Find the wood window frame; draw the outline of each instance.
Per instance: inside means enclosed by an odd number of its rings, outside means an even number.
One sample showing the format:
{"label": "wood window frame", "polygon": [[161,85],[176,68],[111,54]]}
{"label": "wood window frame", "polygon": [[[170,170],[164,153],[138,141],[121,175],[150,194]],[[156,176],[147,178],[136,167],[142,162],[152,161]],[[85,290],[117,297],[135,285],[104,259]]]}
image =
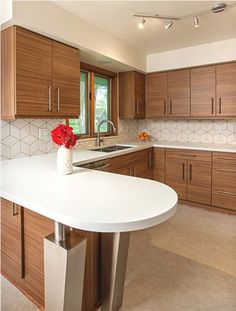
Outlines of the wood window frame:
{"label": "wood window frame", "polygon": [[[88,86],[89,90],[88,95],[88,123],[88,133],[86,134],[77,135],[77,139],[82,139],[95,138],[98,136],[95,132],[95,128],[94,119],[95,115],[94,94],[94,79],[96,75],[110,79],[110,119],[114,124],[116,131],[115,133],[112,132],[102,133],[102,136],[118,136],[118,101],[117,97],[118,85],[118,75],[111,71],[101,68],[85,63],[81,62],[80,67],[81,71],[89,72],[88,79]],[[66,124],[69,125],[69,119],[66,119]]]}

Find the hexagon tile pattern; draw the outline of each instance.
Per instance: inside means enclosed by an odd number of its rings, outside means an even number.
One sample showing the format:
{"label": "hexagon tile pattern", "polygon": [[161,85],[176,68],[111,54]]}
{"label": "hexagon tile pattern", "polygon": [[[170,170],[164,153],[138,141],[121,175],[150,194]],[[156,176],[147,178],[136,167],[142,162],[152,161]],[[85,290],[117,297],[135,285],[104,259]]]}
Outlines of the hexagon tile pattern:
{"label": "hexagon tile pattern", "polygon": [[234,120],[224,121],[226,120],[151,120],[141,120],[139,123],[139,131],[148,131],[150,134],[153,140],[165,141],[180,142],[216,143],[232,144],[236,144],[236,121]]}
{"label": "hexagon tile pattern", "polygon": [[[39,129],[47,129],[49,134],[52,129],[64,120],[32,119],[18,119],[13,121],[7,121],[1,120],[1,160],[10,159],[42,154],[56,151],[57,147],[52,142],[49,136],[46,140],[39,139]],[[111,144],[124,141],[134,140],[138,131],[138,121],[134,120],[123,120],[119,122],[119,136],[105,138],[105,144]],[[82,148],[89,148],[95,146],[95,139],[78,140],[77,147]]]}

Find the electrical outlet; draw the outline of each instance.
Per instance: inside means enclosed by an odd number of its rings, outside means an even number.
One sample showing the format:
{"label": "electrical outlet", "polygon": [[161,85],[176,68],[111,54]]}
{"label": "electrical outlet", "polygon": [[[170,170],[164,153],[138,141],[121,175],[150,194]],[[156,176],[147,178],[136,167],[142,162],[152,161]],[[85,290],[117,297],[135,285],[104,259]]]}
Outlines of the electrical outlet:
{"label": "electrical outlet", "polygon": [[40,128],[39,131],[39,139],[45,141],[47,141],[49,138],[49,133],[48,129],[44,128]]}

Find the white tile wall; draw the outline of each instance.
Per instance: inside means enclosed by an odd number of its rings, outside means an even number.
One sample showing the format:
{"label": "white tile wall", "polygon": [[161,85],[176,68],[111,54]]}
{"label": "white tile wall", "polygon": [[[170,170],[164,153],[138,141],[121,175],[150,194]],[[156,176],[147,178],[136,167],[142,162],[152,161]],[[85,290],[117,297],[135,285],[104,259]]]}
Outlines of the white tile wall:
{"label": "white tile wall", "polygon": [[[16,158],[42,154],[56,151],[57,147],[51,142],[50,136],[45,140],[39,139],[39,129],[47,129],[49,133],[55,126],[62,122],[62,120],[33,119],[32,119],[19,119],[12,121],[7,121],[1,120],[1,160],[11,159]],[[105,144],[115,143],[125,141],[133,140],[136,138],[138,131],[138,121],[123,121],[119,121],[119,137],[110,137],[105,139]],[[95,146],[95,139],[88,140],[82,140],[78,141],[76,147],[79,148],[87,148]]]}
{"label": "white tile wall", "polygon": [[[138,131],[147,131],[151,134],[152,140],[167,141],[194,142],[219,143],[236,144],[236,120],[227,121],[221,120],[170,120],[142,120],[138,121],[126,120],[119,120],[119,137],[110,137],[105,139],[105,144],[111,144],[121,142],[132,141],[137,140],[137,135]],[[50,137],[44,141],[39,139],[39,128],[46,129],[49,131],[63,120],[29,119],[19,119],[12,121],[1,121],[1,160],[23,157],[42,154],[56,151],[57,147],[52,143]],[[76,148],[89,148],[95,146],[95,139],[77,141]]]}
{"label": "white tile wall", "polygon": [[236,120],[225,121],[227,120],[155,120],[149,119],[151,120],[141,120],[139,123],[139,131],[147,131],[150,133],[153,140],[166,141],[193,142],[211,143],[215,143],[236,144]]}

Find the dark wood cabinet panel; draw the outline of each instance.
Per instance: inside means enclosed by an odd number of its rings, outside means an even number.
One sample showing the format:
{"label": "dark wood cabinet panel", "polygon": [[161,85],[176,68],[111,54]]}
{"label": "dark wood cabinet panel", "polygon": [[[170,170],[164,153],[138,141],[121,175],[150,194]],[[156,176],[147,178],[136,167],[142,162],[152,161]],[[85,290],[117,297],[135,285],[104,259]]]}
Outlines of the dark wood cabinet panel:
{"label": "dark wood cabinet panel", "polygon": [[202,117],[209,116],[214,116],[215,114],[215,70],[215,66],[208,66],[204,67],[199,67],[191,69],[191,116],[199,117],[204,116]]}
{"label": "dark wood cabinet panel", "polygon": [[212,204],[216,206],[228,209],[236,210],[236,153],[227,153],[213,152],[213,160],[212,183]]}
{"label": "dark wood cabinet panel", "polygon": [[166,173],[165,171],[166,179],[166,183],[176,191],[180,199],[187,199],[187,162],[186,160],[178,159],[167,158],[166,161]]}
{"label": "dark wood cabinet panel", "polygon": [[236,116],[236,62],[231,62],[233,63],[222,64],[216,65],[216,95],[217,99],[216,108],[216,115],[219,116]]}
{"label": "dark wood cabinet panel", "polygon": [[22,211],[21,207],[5,199],[1,199],[1,271],[5,276],[10,278],[11,280],[15,279],[15,283],[19,283],[24,276],[24,252],[22,240],[23,231],[22,216]]}
{"label": "dark wood cabinet panel", "polygon": [[62,116],[79,117],[80,111],[80,57],[79,50],[55,41],[53,43],[53,111],[58,117]]}
{"label": "dark wood cabinet panel", "polygon": [[158,73],[148,74],[146,76],[146,118],[151,118],[167,116],[167,73],[165,72],[160,72],[162,73]]}
{"label": "dark wood cabinet panel", "polygon": [[143,74],[133,71],[129,72],[123,72],[119,74],[119,110],[120,118],[135,119],[144,118],[145,114],[145,77]]}
{"label": "dark wood cabinet panel", "polygon": [[188,177],[187,186],[187,199],[190,201],[206,204],[211,204],[211,197],[212,189],[211,191],[212,183],[212,176],[211,171],[212,173],[211,161],[207,162],[208,161],[200,161],[188,160],[187,163],[187,173]]}
{"label": "dark wood cabinet panel", "polygon": [[183,69],[185,70],[180,70],[172,71],[168,72],[168,112],[169,116],[180,117],[186,116],[190,116],[190,70],[188,69]]}
{"label": "dark wood cabinet panel", "polygon": [[4,77],[2,87],[2,119],[13,119],[19,117],[49,118],[78,117],[80,113],[80,61],[79,50],[58,42],[17,26],[13,26],[1,32],[2,51],[1,58],[3,65],[1,73]]}
{"label": "dark wood cabinet panel", "polygon": [[153,179],[160,182],[165,182],[165,148],[154,148],[153,153]]}
{"label": "dark wood cabinet panel", "polygon": [[146,150],[140,151],[133,155],[133,176],[138,177],[150,179],[152,179],[153,175],[152,174],[153,158],[152,149],[148,149],[150,150]]}

